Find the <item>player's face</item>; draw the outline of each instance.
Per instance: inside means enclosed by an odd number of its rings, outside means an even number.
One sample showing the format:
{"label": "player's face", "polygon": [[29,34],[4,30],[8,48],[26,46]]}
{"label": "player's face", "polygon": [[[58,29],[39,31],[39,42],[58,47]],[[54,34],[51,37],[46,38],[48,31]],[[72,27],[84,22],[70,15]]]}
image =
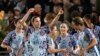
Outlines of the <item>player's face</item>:
{"label": "player's face", "polygon": [[72,25],[75,30],[78,30],[78,26],[73,22],[72,21]]}
{"label": "player's face", "polygon": [[23,29],[23,28],[22,24],[18,21],[15,25],[17,29]]}
{"label": "player's face", "polygon": [[72,25],[75,30],[79,31],[83,31],[84,27],[85,26],[77,25],[73,22],[72,21]]}
{"label": "player's face", "polygon": [[41,26],[41,22],[39,17],[37,17],[37,19],[36,17],[32,23],[32,25],[36,28],[40,28]]}
{"label": "player's face", "polygon": [[55,25],[52,31],[52,33],[55,37],[57,34],[57,27]]}
{"label": "player's face", "polygon": [[63,23],[63,24],[60,25],[60,30],[61,34],[69,32],[68,31],[68,26],[67,25]]}

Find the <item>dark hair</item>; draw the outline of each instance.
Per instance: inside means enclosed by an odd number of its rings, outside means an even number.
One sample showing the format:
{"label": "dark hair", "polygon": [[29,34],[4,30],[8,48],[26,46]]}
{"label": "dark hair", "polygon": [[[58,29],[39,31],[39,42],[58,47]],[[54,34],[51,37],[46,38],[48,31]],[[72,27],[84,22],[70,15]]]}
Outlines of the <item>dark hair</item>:
{"label": "dark hair", "polygon": [[79,11],[75,10],[71,12],[71,16],[73,17],[77,17],[81,16],[81,13]]}
{"label": "dark hair", "polygon": [[15,14],[14,9],[9,9],[8,11],[14,14]]}
{"label": "dark hair", "polygon": [[92,17],[90,14],[86,14],[86,15],[83,16],[87,19],[90,19],[91,21]]}
{"label": "dark hair", "polygon": [[84,20],[83,22],[82,18],[78,17],[75,18],[71,21],[75,23],[75,25],[79,25],[83,26],[84,24]]}
{"label": "dark hair", "polygon": [[15,19],[14,22],[14,24],[18,24],[16,23],[21,19]]}

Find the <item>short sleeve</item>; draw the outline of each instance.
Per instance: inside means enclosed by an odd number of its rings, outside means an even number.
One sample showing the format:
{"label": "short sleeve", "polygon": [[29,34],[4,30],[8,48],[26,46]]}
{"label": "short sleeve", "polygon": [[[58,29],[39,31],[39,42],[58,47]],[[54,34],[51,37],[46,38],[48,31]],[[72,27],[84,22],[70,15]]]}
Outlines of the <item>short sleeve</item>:
{"label": "short sleeve", "polygon": [[11,38],[11,34],[9,33],[10,34],[6,34],[8,35],[4,38],[3,43],[8,43],[6,44],[10,45]]}
{"label": "short sleeve", "polygon": [[56,39],[57,44],[60,43],[61,39],[61,37],[59,35]]}
{"label": "short sleeve", "polygon": [[50,28],[46,25],[44,26],[42,26],[41,28],[47,35],[50,31]]}
{"label": "short sleeve", "polygon": [[88,29],[85,29],[86,36],[87,34],[90,40],[94,38],[95,38],[95,36],[91,30],[87,28]]}
{"label": "short sleeve", "polygon": [[29,26],[25,29],[24,29],[27,34],[33,34],[31,33],[35,30],[31,27]]}
{"label": "short sleeve", "polygon": [[52,43],[51,38],[48,34],[47,36],[47,45],[51,45]]}
{"label": "short sleeve", "polygon": [[100,26],[95,26],[96,30],[96,32],[95,32],[99,38],[100,36]]}
{"label": "short sleeve", "polygon": [[74,36],[76,35],[72,35],[71,37],[70,35],[70,39],[73,47],[79,46],[78,45],[78,41],[76,37]]}

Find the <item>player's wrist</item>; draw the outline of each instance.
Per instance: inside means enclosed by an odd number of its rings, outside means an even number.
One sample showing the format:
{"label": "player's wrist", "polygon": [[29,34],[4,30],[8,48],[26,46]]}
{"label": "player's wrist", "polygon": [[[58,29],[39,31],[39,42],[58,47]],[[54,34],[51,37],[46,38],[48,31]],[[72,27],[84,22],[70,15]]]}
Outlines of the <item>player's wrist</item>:
{"label": "player's wrist", "polygon": [[62,49],[59,49],[59,52],[62,52]]}

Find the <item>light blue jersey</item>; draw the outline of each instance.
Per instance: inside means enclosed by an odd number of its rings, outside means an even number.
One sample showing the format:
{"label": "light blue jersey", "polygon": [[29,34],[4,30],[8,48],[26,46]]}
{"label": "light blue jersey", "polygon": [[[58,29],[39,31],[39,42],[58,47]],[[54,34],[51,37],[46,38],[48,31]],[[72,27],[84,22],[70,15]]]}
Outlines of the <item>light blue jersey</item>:
{"label": "light blue jersey", "polygon": [[100,54],[100,26],[96,26],[95,24],[93,31],[93,32],[95,35],[98,42],[97,46]]}
{"label": "light blue jersey", "polygon": [[[85,48],[87,47],[95,36],[90,29],[86,28],[85,28],[83,32],[79,32],[74,34],[74,36],[77,40],[77,44],[78,43],[80,47]],[[99,56],[97,54],[98,50],[96,46],[94,46],[94,47],[90,49],[86,54],[85,52],[85,56],[89,56],[88,55],[90,56],[92,55],[93,56]],[[96,51],[96,49],[97,49],[97,50]],[[91,54],[91,55],[90,55],[90,54]]]}
{"label": "light blue jersey", "polygon": [[[64,48],[68,51],[69,55],[70,56],[72,55],[72,51],[74,46],[77,46],[77,41],[76,43],[75,38],[69,35],[65,37],[59,36],[57,39],[58,43],[58,47],[59,49],[63,49]],[[63,56],[63,54],[61,53],[59,53],[58,56]]]}
{"label": "light blue jersey", "polygon": [[46,34],[44,34],[46,33],[40,30],[38,31],[33,31],[32,34],[31,34],[27,37],[29,38],[27,42],[26,40],[24,47],[25,51],[24,52],[24,56],[47,56],[48,53],[47,50],[49,43],[50,38],[49,40],[50,37]]}
{"label": "light blue jersey", "polygon": [[[51,36],[50,41],[50,46],[51,44],[50,48],[51,46],[54,50],[55,48],[55,44],[53,38]],[[55,56],[55,53],[50,54],[49,52],[48,56]]]}
{"label": "light blue jersey", "polygon": [[12,53],[11,51],[10,56],[16,56],[16,54],[19,48],[20,47],[24,37],[24,32],[21,32],[17,34],[15,31],[15,30],[11,32],[10,32],[3,41],[4,42],[8,44],[8,46],[9,44],[12,49]]}

